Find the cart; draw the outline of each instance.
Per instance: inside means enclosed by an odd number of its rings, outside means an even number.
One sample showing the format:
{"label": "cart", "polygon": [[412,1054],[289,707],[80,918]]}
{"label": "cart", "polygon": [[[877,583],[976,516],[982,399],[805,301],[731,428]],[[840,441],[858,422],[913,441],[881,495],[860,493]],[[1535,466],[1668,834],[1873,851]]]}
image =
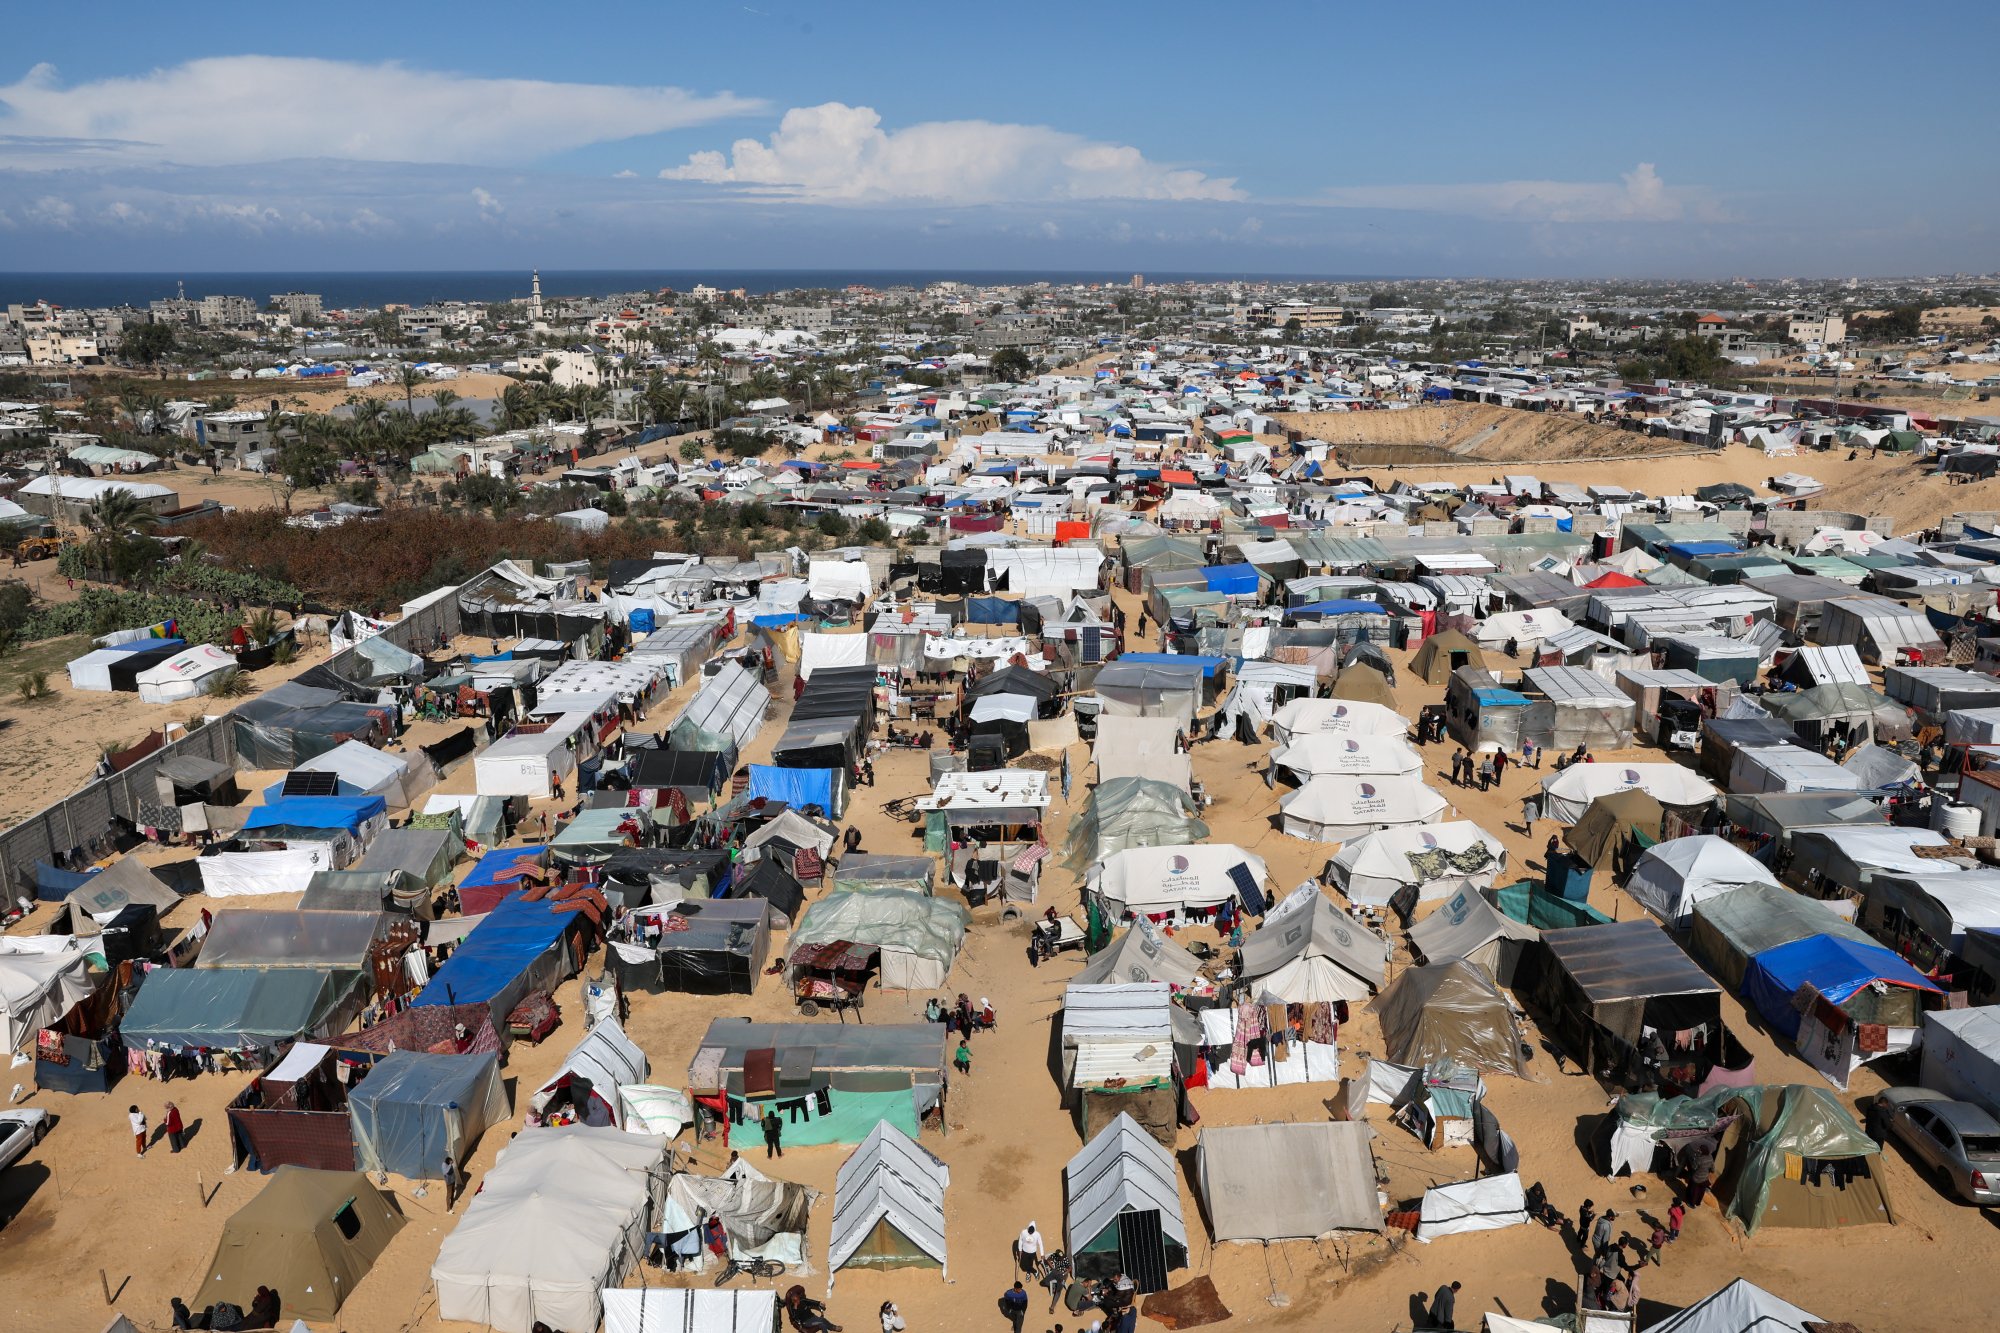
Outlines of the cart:
{"label": "cart", "polygon": [[1033,928],[1033,943],[1041,957],[1047,959],[1060,952],[1084,947],[1087,933],[1070,917],[1059,917],[1052,921],[1045,918],[1036,922]]}
{"label": "cart", "polygon": [[869,973],[874,970],[878,953],[875,949],[845,941],[801,945],[789,957],[793,995],[802,1016],[814,1017],[824,1009],[831,1009],[844,1023],[850,1010],[859,1023]]}

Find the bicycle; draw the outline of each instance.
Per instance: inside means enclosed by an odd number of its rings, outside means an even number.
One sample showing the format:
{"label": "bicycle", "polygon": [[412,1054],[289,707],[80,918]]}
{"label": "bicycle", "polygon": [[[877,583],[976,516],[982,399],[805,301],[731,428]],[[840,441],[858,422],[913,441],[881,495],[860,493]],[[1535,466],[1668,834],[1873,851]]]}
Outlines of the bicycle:
{"label": "bicycle", "polygon": [[785,1265],[779,1261],[762,1258],[747,1259],[730,1259],[714,1280],[714,1286],[722,1286],[740,1273],[754,1278],[774,1278],[785,1273]]}

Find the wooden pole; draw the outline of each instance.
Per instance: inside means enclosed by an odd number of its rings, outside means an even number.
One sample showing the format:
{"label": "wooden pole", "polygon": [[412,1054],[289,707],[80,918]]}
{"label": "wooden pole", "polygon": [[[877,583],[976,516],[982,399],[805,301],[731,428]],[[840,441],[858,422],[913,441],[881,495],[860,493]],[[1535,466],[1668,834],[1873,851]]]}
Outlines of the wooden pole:
{"label": "wooden pole", "polygon": [[197,1192],[199,1200],[204,1210],[208,1202],[208,1197],[202,1175],[198,1171],[197,1178]]}
{"label": "wooden pole", "polygon": [[104,1268],[99,1269],[100,1282],[107,1307],[112,1304],[112,1297],[108,1282],[108,1277]]}

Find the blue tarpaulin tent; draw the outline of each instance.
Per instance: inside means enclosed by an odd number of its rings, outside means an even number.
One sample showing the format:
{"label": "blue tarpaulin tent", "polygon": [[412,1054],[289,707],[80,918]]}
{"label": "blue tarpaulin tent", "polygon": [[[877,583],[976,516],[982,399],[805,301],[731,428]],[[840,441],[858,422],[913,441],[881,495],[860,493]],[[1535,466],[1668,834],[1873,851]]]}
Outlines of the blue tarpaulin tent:
{"label": "blue tarpaulin tent", "polygon": [[87,873],[69,872],[38,861],[34,865],[34,874],[37,897],[43,901],[61,901],[83,886],[91,876]]}
{"label": "blue tarpaulin tent", "polygon": [[815,805],[828,812],[836,810],[835,793],[838,774],[832,769],[803,769],[756,765],[750,765],[746,798],[778,800],[795,807]]}
{"label": "blue tarpaulin tent", "polygon": [[1744,995],[1768,1025],[1788,1038],[1796,1038],[1802,1019],[1792,999],[1802,985],[1810,985],[1834,1005],[1842,1005],[1859,991],[1875,983],[1937,992],[1937,988],[1897,953],[1882,946],[1826,935],[1813,935],[1754,954],[1744,975]]}
{"label": "blue tarpaulin tent", "polygon": [[1667,546],[1666,551],[1671,555],[1687,558],[1697,558],[1706,556],[1738,554],[1741,550],[1735,543],[1721,540],[1700,540],[1673,543]]}
{"label": "blue tarpaulin tent", "polygon": [[416,1007],[487,1002],[500,1019],[531,989],[551,989],[575,969],[558,944],[571,924],[586,919],[578,912],[558,912],[548,900],[529,901],[515,890],[484,916],[412,1002]]}
{"label": "blue tarpaulin tent", "polygon": [[386,808],[385,798],[379,795],[371,796],[281,797],[249,810],[244,825],[245,832],[272,828],[341,829],[353,833],[369,820],[383,814]]}
{"label": "blue tarpaulin tent", "polygon": [[985,625],[1017,625],[1019,618],[1019,603],[998,597],[975,597],[968,600],[966,618],[969,623]]}
{"label": "blue tarpaulin tent", "polygon": [[1208,591],[1228,595],[1255,595],[1258,590],[1259,579],[1256,568],[1248,564],[1227,565],[1206,567],[1201,570]]}
{"label": "blue tarpaulin tent", "polygon": [[367,1171],[389,1171],[414,1179],[440,1179],[446,1159],[459,1163],[489,1125],[507,1117],[507,1101],[495,1054],[437,1054],[400,1050],[384,1056],[349,1093],[348,1106],[358,1168]]}

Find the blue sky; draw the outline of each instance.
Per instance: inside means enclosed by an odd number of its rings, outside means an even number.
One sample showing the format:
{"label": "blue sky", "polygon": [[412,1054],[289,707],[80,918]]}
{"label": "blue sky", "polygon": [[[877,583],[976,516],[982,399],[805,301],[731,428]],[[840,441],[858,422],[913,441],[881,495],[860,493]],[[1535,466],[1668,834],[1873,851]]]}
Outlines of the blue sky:
{"label": "blue sky", "polygon": [[[1979,56],[2000,34],[2000,5],[1935,4],[1914,18],[1848,4],[1427,6],[1142,4],[602,3],[583,5],[352,3],[306,10],[205,1],[192,7],[120,2],[10,12],[0,71],[0,269],[971,267],[1553,276],[1897,275],[2000,268],[1999,190]],[[1893,25],[1897,55],[1875,72],[1867,60]],[[1937,38],[1923,73],[1908,52]]]}

